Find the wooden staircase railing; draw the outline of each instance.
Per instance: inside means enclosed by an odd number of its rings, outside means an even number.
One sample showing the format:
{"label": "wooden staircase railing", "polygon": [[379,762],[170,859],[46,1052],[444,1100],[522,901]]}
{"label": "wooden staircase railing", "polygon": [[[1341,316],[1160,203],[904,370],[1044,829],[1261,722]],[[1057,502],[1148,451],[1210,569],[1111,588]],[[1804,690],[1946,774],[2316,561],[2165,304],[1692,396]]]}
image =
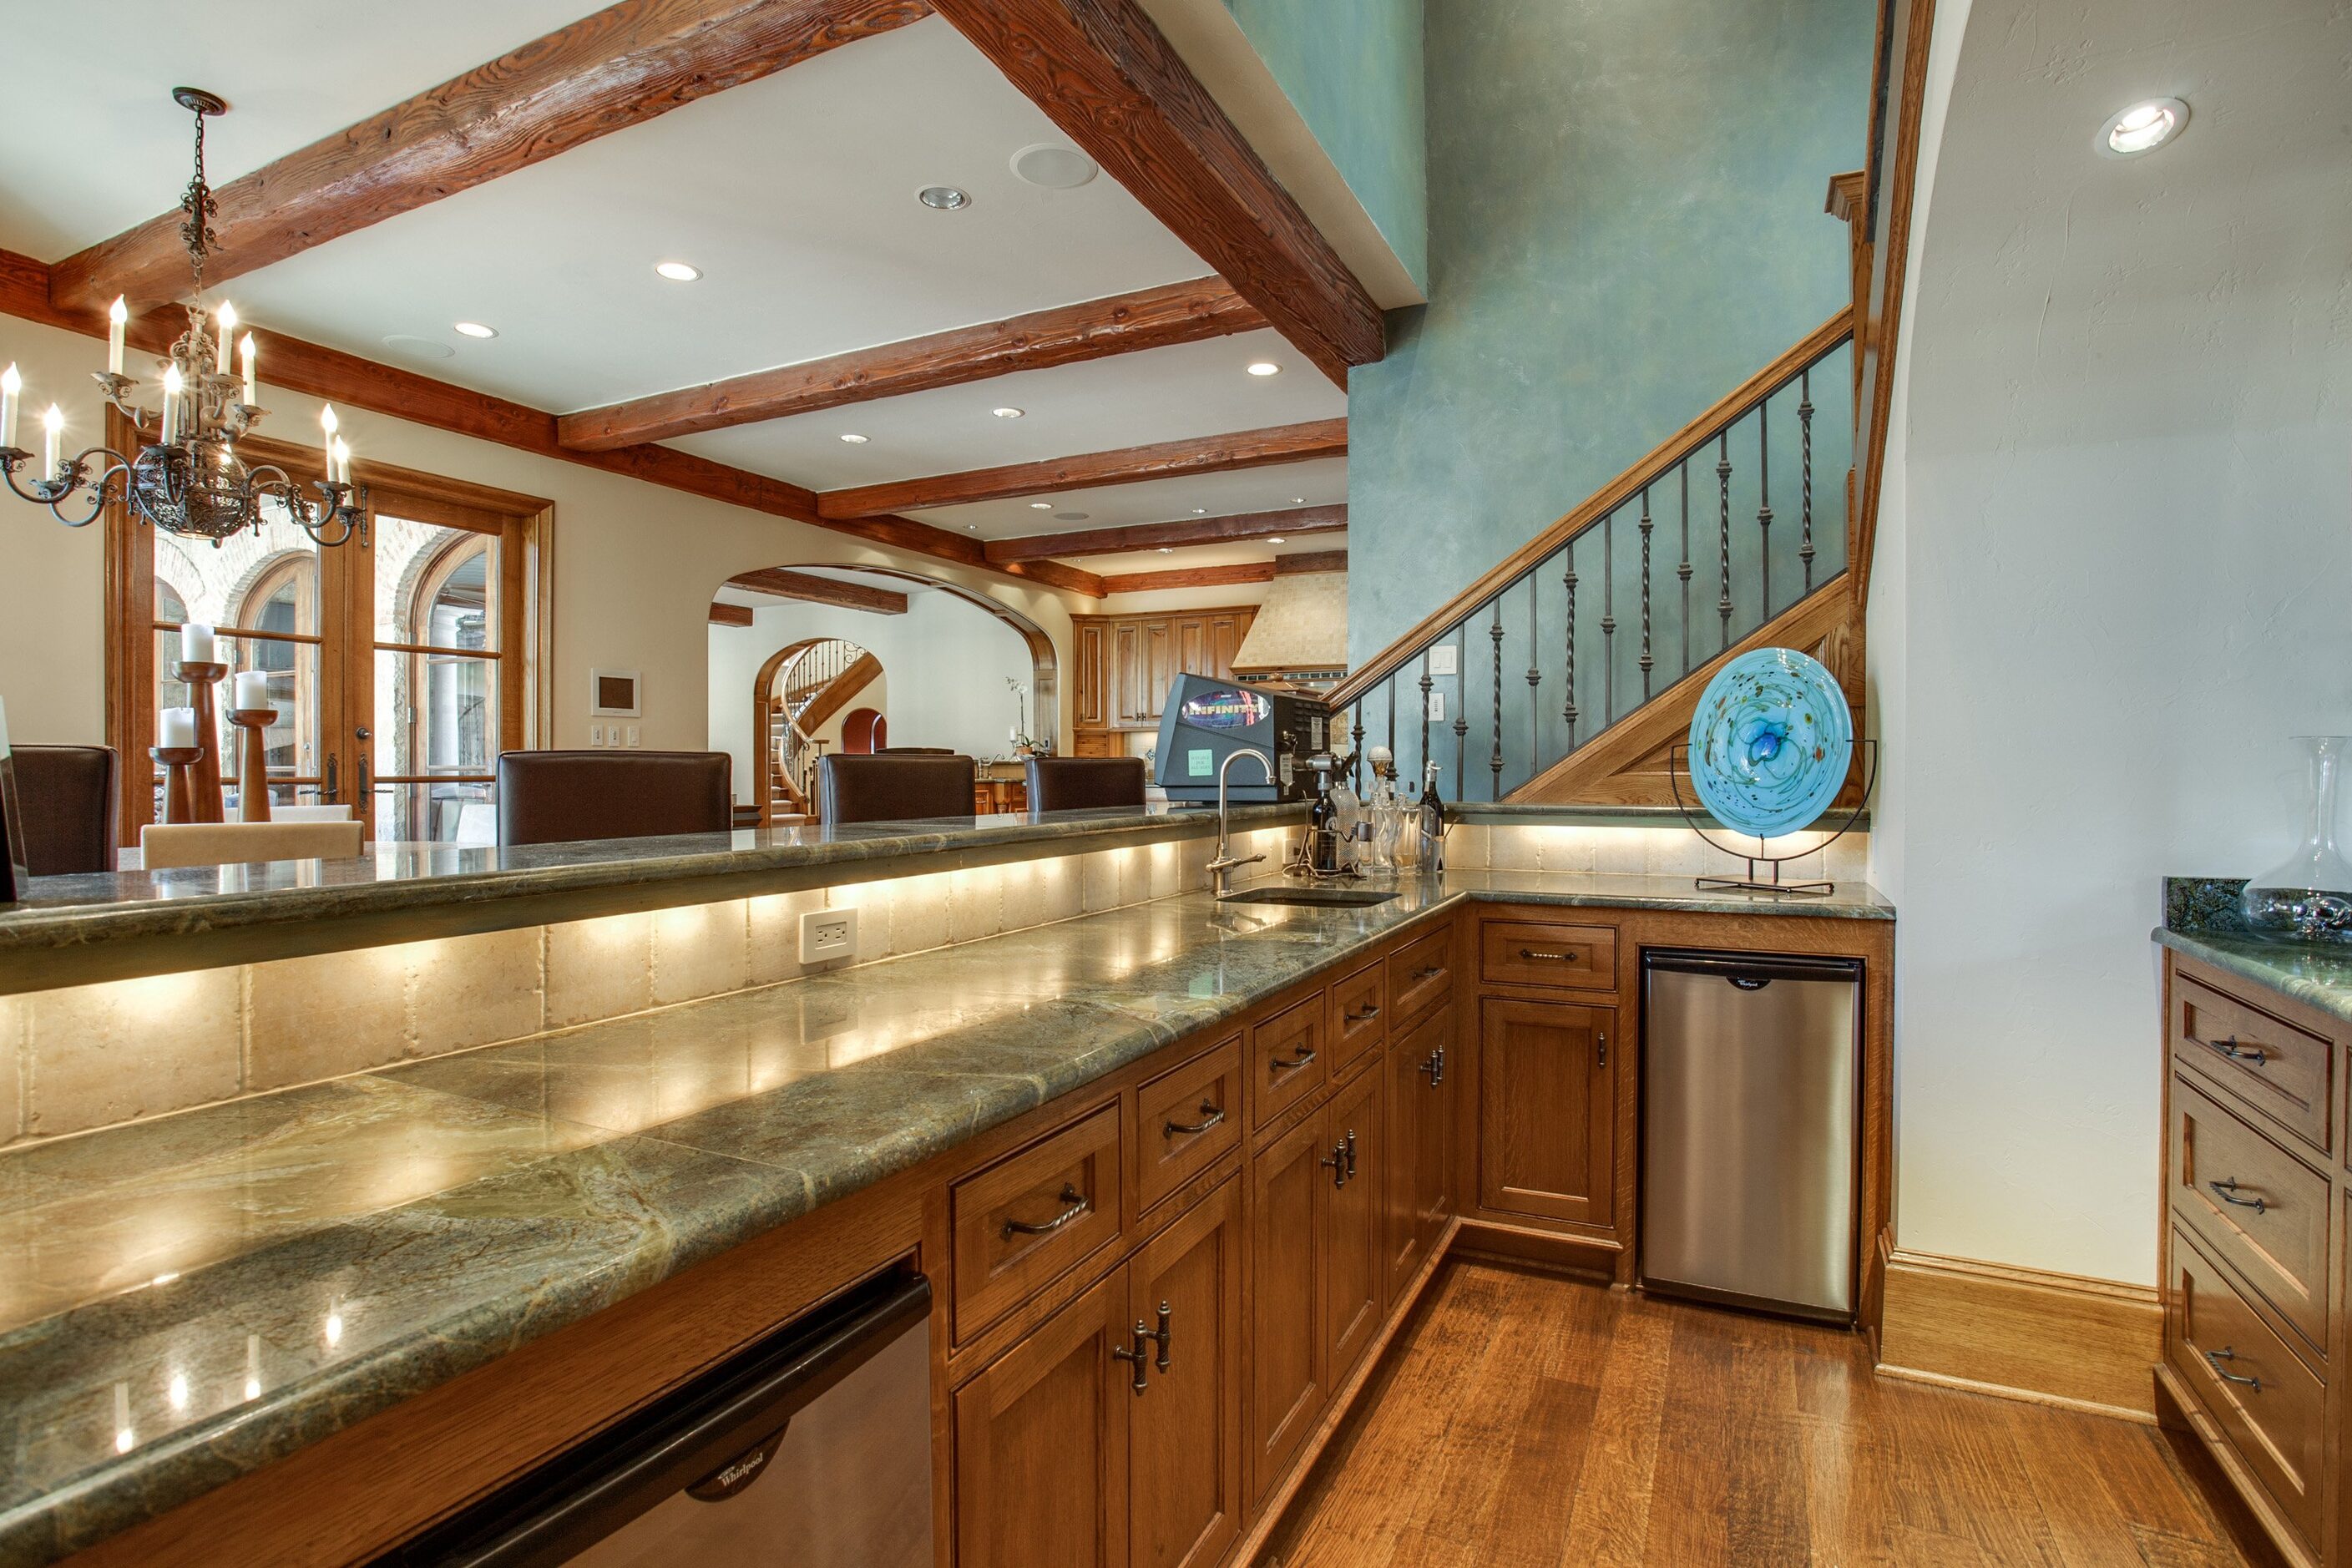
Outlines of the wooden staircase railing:
{"label": "wooden staircase railing", "polygon": [[780,816],[812,815],[815,767],[823,748],[813,737],[835,714],[882,672],[873,654],[844,638],[817,639],[791,656],[772,678],[772,694],[760,702],[761,734],[757,737],[765,787],[758,803],[763,825]]}

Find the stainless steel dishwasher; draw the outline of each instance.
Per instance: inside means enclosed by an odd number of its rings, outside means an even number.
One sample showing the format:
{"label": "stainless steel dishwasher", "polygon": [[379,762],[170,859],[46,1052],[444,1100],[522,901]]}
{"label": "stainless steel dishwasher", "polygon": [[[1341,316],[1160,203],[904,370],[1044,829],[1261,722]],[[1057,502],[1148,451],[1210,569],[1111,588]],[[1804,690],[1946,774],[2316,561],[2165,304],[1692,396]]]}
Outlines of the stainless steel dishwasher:
{"label": "stainless steel dishwasher", "polygon": [[385,1568],[520,1568],[562,1564],[593,1568],[930,1568],[933,1559],[927,1281],[900,1271],[866,1284],[775,1331],[645,1411],[553,1459],[379,1562]]}
{"label": "stainless steel dishwasher", "polygon": [[1861,963],[1857,960],[1648,949],[1643,952],[1641,1276],[1647,1289],[1711,1301],[1841,1322],[1854,1318]]}

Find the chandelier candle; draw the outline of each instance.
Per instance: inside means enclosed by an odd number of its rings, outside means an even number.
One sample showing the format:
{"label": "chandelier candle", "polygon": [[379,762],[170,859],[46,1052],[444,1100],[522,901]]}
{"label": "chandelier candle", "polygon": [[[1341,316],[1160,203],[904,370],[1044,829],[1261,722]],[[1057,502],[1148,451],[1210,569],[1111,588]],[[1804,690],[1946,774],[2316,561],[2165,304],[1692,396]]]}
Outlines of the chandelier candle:
{"label": "chandelier candle", "polygon": [[19,396],[22,387],[22,378],[15,363],[11,363],[0,375],[0,447],[15,447],[17,426]]}
{"label": "chandelier candle", "polygon": [[119,376],[122,374],[125,332],[128,316],[127,304],[124,297],[119,296],[109,308],[108,367],[110,374]]}
{"label": "chandelier candle", "polygon": [[249,331],[239,342],[242,380],[242,392],[244,403],[249,407],[257,405],[257,356],[256,340]]}

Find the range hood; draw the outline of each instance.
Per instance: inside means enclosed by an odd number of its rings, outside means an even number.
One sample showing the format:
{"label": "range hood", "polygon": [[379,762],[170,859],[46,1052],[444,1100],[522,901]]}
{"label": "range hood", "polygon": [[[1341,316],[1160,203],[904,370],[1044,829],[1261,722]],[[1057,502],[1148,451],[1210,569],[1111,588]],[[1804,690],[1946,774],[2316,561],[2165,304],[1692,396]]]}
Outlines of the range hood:
{"label": "range hood", "polygon": [[1276,574],[1230,667],[1237,676],[1334,680],[1347,673],[1348,578],[1345,570],[1284,573],[1278,559]]}

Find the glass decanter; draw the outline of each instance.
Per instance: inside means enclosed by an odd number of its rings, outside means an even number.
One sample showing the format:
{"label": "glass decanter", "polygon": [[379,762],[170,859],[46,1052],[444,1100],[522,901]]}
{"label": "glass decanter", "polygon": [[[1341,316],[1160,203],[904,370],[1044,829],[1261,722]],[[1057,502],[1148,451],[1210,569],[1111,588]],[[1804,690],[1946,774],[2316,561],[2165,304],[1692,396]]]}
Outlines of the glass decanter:
{"label": "glass decanter", "polygon": [[2294,736],[2309,752],[2310,786],[2307,822],[2302,844],[2287,860],[2245,885],[2241,902],[2249,925],[2260,932],[2300,941],[2352,943],[2352,870],[2336,847],[2337,789],[2341,763],[2352,744],[2352,736]]}

